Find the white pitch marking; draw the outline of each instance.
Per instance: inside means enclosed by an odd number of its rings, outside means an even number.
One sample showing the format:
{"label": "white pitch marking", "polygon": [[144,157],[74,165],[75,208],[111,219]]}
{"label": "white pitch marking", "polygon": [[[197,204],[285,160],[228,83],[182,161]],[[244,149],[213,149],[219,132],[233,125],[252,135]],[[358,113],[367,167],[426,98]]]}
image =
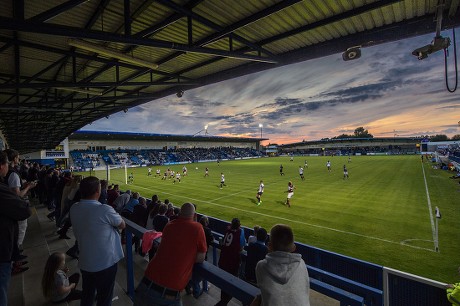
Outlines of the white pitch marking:
{"label": "white pitch marking", "polygon": [[[357,233],[345,231],[323,226],[299,221],[277,216],[274,216],[262,213],[223,205],[208,201],[198,199],[194,199],[189,197],[162,191],[160,190],[162,193],[179,197],[185,198],[196,202],[200,202],[207,203],[212,205],[244,212],[247,213],[259,215],[272,218],[291,222],[327,230],[349,235],[351,235],[365,238],[375,240],[392,244],[401,245],[407,247],[419,249],[421,248],[419,247],[403,244],[402,242],[398,242],[376,237],[369,236]],[[131,184],[131,186],[135,186],[147,190],[152,191],[151,189],[141,186]],[[432,251],[434,250],[428,249],[424,249],[427,250]]]}
{"label": "white pitch marking", "polygon": [[423,165],[423,162],[422,165],[421,164],[423,175],[426,192],[427,198],[427,204],[428,206],[430,219],[432,231],[433,240],[434,244],[434,248],[436,248],[437,243],[436,239],[437,239],[435,231],[435,226],[433,217],[432,210],[431,202],[428,187],[427,182]]}

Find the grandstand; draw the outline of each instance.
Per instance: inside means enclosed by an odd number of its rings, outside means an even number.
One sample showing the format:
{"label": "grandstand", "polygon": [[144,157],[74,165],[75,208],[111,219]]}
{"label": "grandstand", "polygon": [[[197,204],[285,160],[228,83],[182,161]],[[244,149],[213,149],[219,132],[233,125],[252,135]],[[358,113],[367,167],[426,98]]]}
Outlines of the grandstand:
{"label": "grandstand", "polygon": [[281,152],[297,155],[319,155],[323,156],[340,155],[388,155],[411,154],[415,154],[420,153],[420,144],[423,138],[411,137],[394,137],[390,138],[341,138],[337,139],[333,138],[328,138],[315,141],[306,141],[277,146],[279,150]]}
{"label": "grandstand", "polygon": [[117,167],[126,166],[165,165],[183,163],[251,158],[262,156],[260,142],[266,139],[219,137],[208,136],[204,137],[140,133],[105,132],[83,131],[78,131],[69,136],[68,140],[71,160],[69,162],[75,169],[84,171],[86,169],[101,167],[107,165]]}

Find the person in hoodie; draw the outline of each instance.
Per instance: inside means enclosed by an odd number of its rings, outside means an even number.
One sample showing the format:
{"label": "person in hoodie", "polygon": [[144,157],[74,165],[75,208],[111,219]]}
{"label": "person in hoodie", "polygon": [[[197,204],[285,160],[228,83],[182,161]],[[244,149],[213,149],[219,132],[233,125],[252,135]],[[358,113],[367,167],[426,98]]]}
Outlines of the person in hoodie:
{"label": "person in hoodie", "polygon": [[291,253],[295,251],[294,236],[291,228],[286,225],[278,224],[271,228],[269,246],[268,244],[269,252],[263,260],[259,261],[256,267],[256,273],[257,283],[261,291],[261,295],[257,296],[251,305],[252,306],[264,305],[263,306],[273,305],[310,306],[309,297],[309,277],[305,263],[300,254]]}

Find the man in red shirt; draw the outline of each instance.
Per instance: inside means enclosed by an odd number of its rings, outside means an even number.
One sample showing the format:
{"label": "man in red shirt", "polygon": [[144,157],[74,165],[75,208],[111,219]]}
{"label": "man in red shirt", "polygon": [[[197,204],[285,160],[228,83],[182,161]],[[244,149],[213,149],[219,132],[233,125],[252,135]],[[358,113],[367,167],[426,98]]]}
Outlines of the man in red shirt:
{"label": "man in red shirt", "polygon": [[134,306],[167,305],[171,305],[178,306],[182,305],[180,292],[185,288],[191,277],[192,273],[193,265],[204,261],[207,248],[206,240],[203,228],[200,223],[194,221],[195,211],[194,205],[190,203],[186,203],[182,205],[179,218],[172,221],[167,224],[164,229],[160,245],[154,257],[149,263],[145,272],[144,277],[136,290],[134,301]]}

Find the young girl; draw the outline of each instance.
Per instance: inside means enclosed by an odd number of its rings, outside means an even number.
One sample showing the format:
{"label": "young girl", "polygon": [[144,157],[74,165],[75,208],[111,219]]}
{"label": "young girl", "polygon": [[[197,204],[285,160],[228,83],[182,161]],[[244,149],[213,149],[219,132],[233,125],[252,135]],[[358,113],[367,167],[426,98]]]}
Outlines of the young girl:
{"label": "young girl", "polygon": [[81,299],[81,291],[76,289],[80,276],[77,272],[68,277],[66,274],[69,270],[65,265],[65,253],[56,252],[51,254],[46,263],[42,280],[42,288],[44,296],[51,299],[52,303],[57,303],[61,302]]}

